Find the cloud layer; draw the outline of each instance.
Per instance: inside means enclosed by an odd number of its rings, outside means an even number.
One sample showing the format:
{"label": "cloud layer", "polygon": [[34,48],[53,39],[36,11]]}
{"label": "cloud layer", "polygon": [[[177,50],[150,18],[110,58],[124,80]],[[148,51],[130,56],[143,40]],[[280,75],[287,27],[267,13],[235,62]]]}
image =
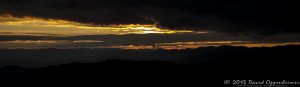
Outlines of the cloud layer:
{"label": "cloud layer", "polygon": [[237,34],[241,33],[255,35],[271,35],[281,33],[300,33],[296,22],[299,18],[297,13],[295,12],[297,5],[291,0],[280,1],[278,0],[0,0],[0,14],[5,15],[9,14],[18,17],[33,16],[48,19],[60,19],[93,24],[97,25],[116,24],[158,24],[160,27],[172,29],[187,29],[196,31],[201,30],[224,32],[233,34]]}

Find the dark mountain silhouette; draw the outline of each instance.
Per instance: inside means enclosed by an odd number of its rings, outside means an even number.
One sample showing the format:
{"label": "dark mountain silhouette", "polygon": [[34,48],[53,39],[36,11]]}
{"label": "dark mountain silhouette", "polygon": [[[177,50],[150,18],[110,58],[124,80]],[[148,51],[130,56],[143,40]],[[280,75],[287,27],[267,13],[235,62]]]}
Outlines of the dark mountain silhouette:
{"label": "dark mountain silhouette", "polygon": [[[107,59],[101,62],[87,63],[73,63],[57,65],[52,65],[47,67],[33,68],[27,68],[16,66],[5,66],[0,69],[0,82],[13,81],[37,82],[40,81],[68,81],[72,82],[95,81],[104,80],[110,82],[129,82],[131,81],[141,83],[151,82],[151,84],[155,84],[159,83],[177,85],[177,84],[200,85],[206,85],[213,86],[215,85],[224,86],[223,81],[227,79],[238,79],[243,78],[254,79],[279,79],[288,77],[297,78],[297,67],[299,66],[298,51],[300,46],[282,46],[269,48],[265,47],[259,48],[233,47],[229,46],[223,46],[219,47],[205,47],[197,49],[175,50],[146,50],[142,51],[122,50],[118,50],[119,56],[115,56],[111,59]],[[47,49],[46,52],[54,52],[53,55],[63,51],[67,53],[73,53],[78,51],[79,54],[84,55],[88,49],[75,50],[57,49]],[[13,52],[18,52],[23,56],[28,50],[13,50],[3,51],[0,52],[7,52],[13,54]],[[32,50],[28,53],[35,52],[38,54],[32,53],[34,55],[41,55],[38,53],[45,53],[45,50]],[[100,52],[99,49],[90,49],[89,53],[95,53]],[[160,57],[175,57],[171,59],[168,58],[159,60]],[[128,57],[136,57],[134,58],[118,58],[126,55]],[[148,57],[159,57],[152,60]],[[141,60],[137,57],[141,57]],[[97,52],[93,51],[97,50]]]}
{"label": "dark mountain silhouette", "polygon": [[298,64],[298,51],[300,46],[286,46],[270,47],[253,48],[241,47],[223,46],[218,47],[202,47],[197,49],[175,50],[164,50],[160,49],[156,50],[133,50],[111,49],[0,49],[0,66],[15,65],[25,67],[43,67],[51,65],[56,65],[72,63],[74,62],[87,63],[102,61],[109,59],[132,60],[143,60],[147,61],[152,60],[156,60],[167,61],[175,63],[196,64],[194,63],[225,64],[245,64],[247,63],[251,65],[254,63],[256,64],[259,63],[263,64],[266,63],[275,65],[282,64],[287,64],[291,65],[294,64]]}

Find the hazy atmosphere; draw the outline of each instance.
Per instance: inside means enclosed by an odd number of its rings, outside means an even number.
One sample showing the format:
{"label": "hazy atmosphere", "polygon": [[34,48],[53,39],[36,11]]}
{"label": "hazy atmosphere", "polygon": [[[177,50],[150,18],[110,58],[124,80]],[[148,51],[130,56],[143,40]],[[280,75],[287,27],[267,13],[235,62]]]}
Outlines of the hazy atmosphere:
{"label": "hazy atmosphere", "polygon": [[[218,72],[228,71],[229,72],[237,72],[242,70],[223,70],[229,67],[240,65],[251,67],[255,66],[264,67],[278,66],[289,67],[295,66],[300,63],[297,59],[300,42],[300,37],[298,5],[293,0],[188,0],[0,0],[0,78],[13,80],[20,79],[51,77],[43,74],[54,73],[53,77],[65,75],[60,73],[84,73],[97,72],[101,73],[103,68],[108,69],[112,69],[105,66],[123,66],[134,65],[129,67],[147,66],[154,67],[150,70],[153,72],[162,70],[168,72],[163,66],[168,66],[169,72],[176,73],[171,70],[185,71],[188,73],[194,72],[195,76],[205,74],[198,74],[195,70]],[[128,70],[128,67],[114,70],[133,71],[138,69]],[[241,87],[233,84],[232,87]],[[255,86],[250,87],[266,87],[264,86]],[[220,82],[224,86],[222,78]],[[177,68],[187,66],[187,68]],[[148,70],[148,68],[138,68]],[[255,72],[255,69],[250,71]]]}

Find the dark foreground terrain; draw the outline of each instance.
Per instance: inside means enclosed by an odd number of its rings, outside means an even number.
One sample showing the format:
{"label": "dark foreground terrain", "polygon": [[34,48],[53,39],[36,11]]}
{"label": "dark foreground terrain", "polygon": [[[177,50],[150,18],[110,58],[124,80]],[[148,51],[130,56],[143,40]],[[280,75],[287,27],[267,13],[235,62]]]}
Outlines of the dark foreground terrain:
{"label": "dark foreground terrain", "polygon": [[[118,59],[108,59],[102,62],[90,63],[73,63],[57,65],[53,65],[39,68],[25,68],[13,65],[0,68],[0,82],[64,82],[71,82],[72,84],[88,82],[89,83],[103,83],[110,82],[122,84],[135,84],[139,83],[148,84],[165,84],[169,85],[196,86],[212,87],[216,86],[221,87],[229,86],[224,84],[224,80],[231,79],[255,79],[253,80],[261,79],[282,80],[295,79],[299,79],[299,74],[298,70],[300,65],[299,60],[299,50],[300,46],[286,46],[270,48],[256,48],[234,47],[225,46],[221,47],[212,47],[186,50],[182,51],[175,51],[178,52],[177,56],[187,56],[186,61],[195,61],[193,62],[175,62],[179,60],[174,61],[160,60],[140,60]],[[202,58],[207,59],[211,58],[209,61],[201,62]],[[174,51],[163,52],[168,53],[176,52]],[[128,54],[133,55],[129,51]],[[150,53],[156,54],[151,51]],[[135,55],[141,55],[140,53]]]}
{"label": "dark foreground terrain", "polygon": [[[250,80],[279,80],[277,81],[286,80],[298,80],[299,78],[298,66],[276,65],[255,65],[255,63],[252,65],[242,65],[244,64],[234,65],[229,64],[227,65],[197,64],[175,64],[167,62],[159,61],[140,61],[118,60],[107,60],[107,61],[95,63],[76,63],[53,66],[46,67],[42,68],[25,68],[14,66],[7,66],[1,69],[0,72],[1,82],[16,85],[21,85],[17,83],[36,84],[67,84],[74,85],[78,84],[99,85],[105,84],[112,85],[132,85],[139,86],[143,85],[152,86],[160,85],[171,86],[184,86],[191,87],[195,86],[206,87],[236,87],[236,85],[224,85],[224,80]],[[293,87],[298,87],[296,86],[290,86]]]}

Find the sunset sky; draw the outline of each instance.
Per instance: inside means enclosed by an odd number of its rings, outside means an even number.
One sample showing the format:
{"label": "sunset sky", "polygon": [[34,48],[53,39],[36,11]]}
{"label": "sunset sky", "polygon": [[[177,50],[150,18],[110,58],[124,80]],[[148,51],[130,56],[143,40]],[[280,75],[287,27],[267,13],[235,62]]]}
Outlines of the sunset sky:
{"label": "sunset sky", "polygon": [[[299,55],[300,43],[300,14],[299,10],[300,6],[297,0],[0,0],[0,82],[7,83],[6,81],[14,83],[20,82],[35,84],[43,82],[50,82],[55,85],[55,81],[69,85],[72,84],[88,82],[87,85],[95,82],[98,85],[104,85],[101,83],[109,83],[137,85],[141,86],[146,85],[159,85],[163,84],[187,87],[197,85],[205,87],[244,87],[276,87],[295,87],[300,84],[289,84],[289,79],[284,79],[280,80],[280,77],[293,77],[300,73],[296,72],[300,65]],[[250,79],[240,78],[243,77],[250,77],[254,79],[262,79],[252,83]],[[236,81],[236,77],[243,79]]]}
{"label": "sunset sky", "polygon": [[[13,49],[19,48],[28,49],[56,48],[60,49],[81,48],[105,48],[136,49],[164,49],[168,50],[175,49],[180,49],[227,45],[232,46],[259,47],[270,47],[288,45],[300,45],[300,36],[298,28],[293,21],[296,17],[285,13],[292,13],[288,10],[293,10],[292,6],[284,6],[290,1],[282,2],[275,1],[245,0],[241,1],[235,0],[229,0],[227,4],[218,5],[224,0],[187,0],[183,1],[177,0],[146,0],[142,2],[137,0],[71,0],[0,0],[0,48]],[[279,4],[283,6],[274,6]]]}

